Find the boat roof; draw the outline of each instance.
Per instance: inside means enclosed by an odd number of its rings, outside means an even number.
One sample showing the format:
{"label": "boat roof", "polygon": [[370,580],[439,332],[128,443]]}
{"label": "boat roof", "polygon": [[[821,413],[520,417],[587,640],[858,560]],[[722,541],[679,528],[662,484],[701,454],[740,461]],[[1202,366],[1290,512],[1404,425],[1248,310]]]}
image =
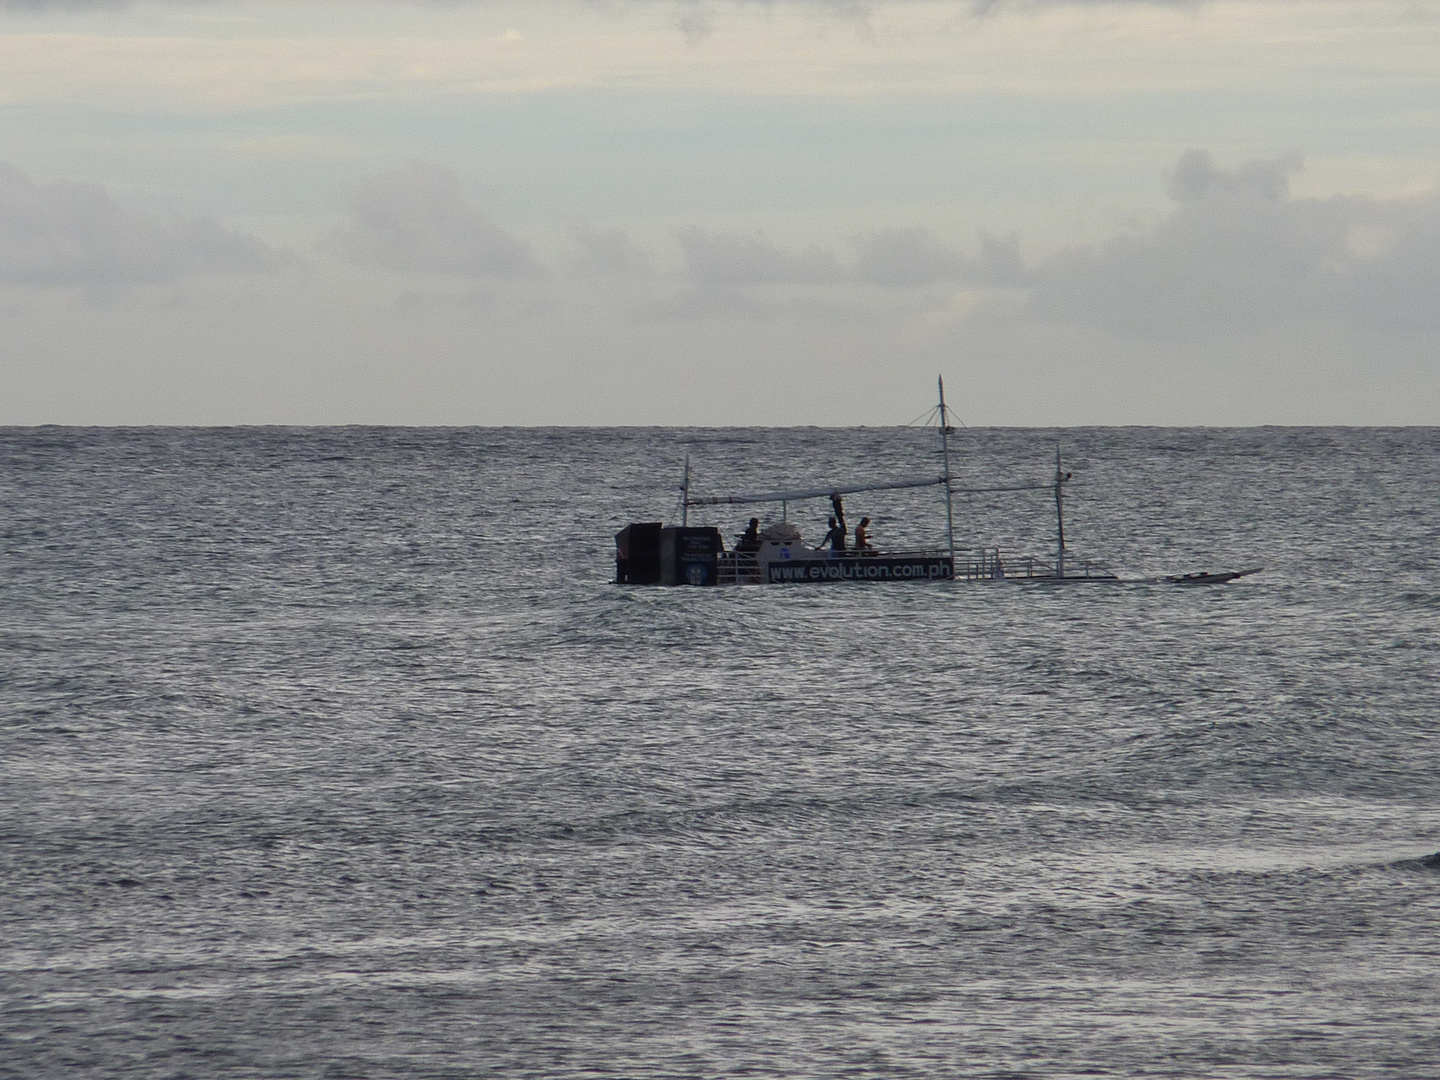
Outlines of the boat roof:
{"label": "boat roof", "polygon": [[[688,496],[685,504],[689,506],[702,506],[794,501],[812,498],[828,498],[869,491],[890,490],[945,485],[948,479],[942,475],[858,484],[845,484],[811,488],[712,496]],[[1036,490],[1048,489],[1052,484],[1024,484],[978,487],[958,487],[951,481],[951,492],[968,494]]]}

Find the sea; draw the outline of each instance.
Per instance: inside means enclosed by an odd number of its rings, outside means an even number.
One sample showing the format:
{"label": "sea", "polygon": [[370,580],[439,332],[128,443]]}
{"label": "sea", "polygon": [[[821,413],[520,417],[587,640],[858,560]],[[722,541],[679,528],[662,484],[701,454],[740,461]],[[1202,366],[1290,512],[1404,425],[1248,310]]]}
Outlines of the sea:
{"label": "sea", "polygon": [[[959,429],[952,443],[958,488],[1047,484],[1062,454],[1068,559],[1108,564],[1121,583],[924,582],[661,588],[614,585],[614,534],[630,521],[675,521],[686,456],[697,495],[874,481],[935,472],[940,446],[934,429],[54,428],[0,428],[0,1078],[876,1078],[931,1077],[1424,1078],[1440,1072],[1440,428]],[[1043,562],[1056,554],[1053,490],[955,494],[956,544]],[[882,549],[947,543],[944,495],[928,488],[848,495],[845,508]],[[733,540],[754,512],[820,538],[830,509],[824,500],[691,511]],[[1164,575],[1264,568],[1227,586],[1174,587]]]}

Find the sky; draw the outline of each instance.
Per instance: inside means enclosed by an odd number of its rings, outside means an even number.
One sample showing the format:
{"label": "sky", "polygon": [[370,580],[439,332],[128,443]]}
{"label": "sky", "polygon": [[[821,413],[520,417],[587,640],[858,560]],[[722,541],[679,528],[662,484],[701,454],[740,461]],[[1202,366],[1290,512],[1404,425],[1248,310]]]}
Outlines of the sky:
{"label": "sky", "polygon": [[898,424],[927,412],[938,373],[962,422],[980,425],[1440,424],[1440,0],[246,0],[0,0],[0,424]]}

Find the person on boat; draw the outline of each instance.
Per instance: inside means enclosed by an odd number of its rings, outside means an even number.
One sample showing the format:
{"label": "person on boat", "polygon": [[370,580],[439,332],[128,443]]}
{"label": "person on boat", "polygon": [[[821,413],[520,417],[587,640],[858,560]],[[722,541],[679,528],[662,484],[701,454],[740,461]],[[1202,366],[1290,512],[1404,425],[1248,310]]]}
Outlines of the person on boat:
{"label": "person on boat", "polygon": [[822,548],[827,546],[831,549],[832,555],[843,553],[846,549],[846,530],[843,524],[837,523],[837,519],[833,516],[828,519],[829,529],[821,543]]}
{"label": "person on boat", "polygon": [[735,551],[745,553],[752,553],[758,551],[761,543],[759,532],[760,523],[758,518],[752,517],[747,528],[736,543]]}
{"label": "person on boat", "polygon": [[855,550],[862,553],[873,553],[874,549],[868,540],[868,527],[871,519],[864,516],[854,530]]}

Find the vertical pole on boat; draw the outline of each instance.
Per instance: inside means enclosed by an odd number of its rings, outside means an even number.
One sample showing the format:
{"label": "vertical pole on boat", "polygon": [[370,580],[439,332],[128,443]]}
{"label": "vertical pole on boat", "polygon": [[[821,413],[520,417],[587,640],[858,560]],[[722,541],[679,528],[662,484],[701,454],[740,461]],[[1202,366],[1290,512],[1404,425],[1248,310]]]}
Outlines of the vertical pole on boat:
{"label": "vertical pole on boat", "polygon": [[951,429],[948,420],[948,413],[944,395],[943,376],[937,377],[939,392],[940,427],[942,439],[942,451],[944,470],[943,476],[945,488],[947,519],[947,537],[952,566],[954,566],[955,550],[953,519],[953,498],[948,440]]}
{"label": "vertical pole on boat", "polygon": [[1065,577],[1064,566],[1064,560],[1066,551],[1063,521],[1063,484],[1066,478],[1062,470],[1060,448],[1057,442],[1056,453],[1056,466],[1054,490],[1057,518],[1057,549],[1056,572],[1057,579]]}
{"label": "vertical pole on boat", "polygon": [[689,488],[690,490],[690,455],[687,453],[685,460],[684,474],[682,486],[682,527],[688,526]]}

